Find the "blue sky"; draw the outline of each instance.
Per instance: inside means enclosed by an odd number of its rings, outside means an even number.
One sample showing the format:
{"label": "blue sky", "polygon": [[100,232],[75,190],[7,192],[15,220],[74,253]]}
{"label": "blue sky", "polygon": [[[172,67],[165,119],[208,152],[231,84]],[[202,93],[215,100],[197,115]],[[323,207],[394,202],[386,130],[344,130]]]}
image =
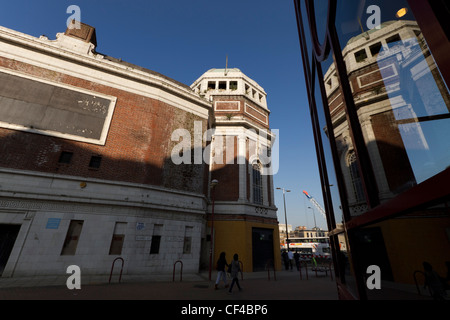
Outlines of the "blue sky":
{"label": "blue sky", "polygon": [[[70,1],[56,0],[36,1],[16,0],[3,3],[0,13],[0,25],[34,36],[46,35],[51,39],[56,39],[56,33],[65,31],[66,20],[72,15],[66,12],[69,5],[78,5],[81,10],[81,21],[96,28],[98,46],[97,51],[161,73],[183,83],[190,85],[206,71],[212,68],[224,68],[227,54],[229,67],[238,68],[264,88],[267,93],[268,106],[271,111],[270,120],[271,129],[279,129],[280,155],[279,172],[274,177],[275,187],[289,188],[292,192],[286,194],[287,221],[294,226],[303,225],[314,227],[312,212],[308,207],[313,207],[303,194],[303,190],[308,191],[319,203],[323,204],[315,150],[304,80],[293,2],[289,0],[276,1],[236,0],[221,1],[217,0],[165,0],[132,0],[124,1],[112,0]],[[282,192],[275,189],[275,198],[280,223],[285,223]],[[325,219],[314,209],[317,226],[326,228]]]}

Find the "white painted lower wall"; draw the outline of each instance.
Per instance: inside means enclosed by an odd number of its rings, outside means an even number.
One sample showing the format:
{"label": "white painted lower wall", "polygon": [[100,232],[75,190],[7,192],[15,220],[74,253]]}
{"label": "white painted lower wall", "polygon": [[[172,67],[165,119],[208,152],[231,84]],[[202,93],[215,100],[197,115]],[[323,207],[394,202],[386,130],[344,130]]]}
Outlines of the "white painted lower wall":
{"label": "white painted lower wall", "polygon": [[[6,179],[15,172],[1,169],[0,174],[0,224],[15,224],[21,227],[8,261],[1,277],[37,276],[42,275],[65,275],[68,265],[78,265],[81,269],[82,274],[109,274],[115,257],[123,257],[124,263],[123,274],[163,274],[172,273],[174,263],[178,260],[183,261],[183,272],[198,272],[206,206],[203,195],[185,193],[144,186],[96,181],[87,181],[87,185],[95,184],[99,193],[91,192],[90,197],[79,197],[80,190],[75,187],[72,195],[69,188],[63,190],[64,196],[60,195],[62,185],[71,185],[73,178],[42,174],[21,172],[14,175],[16,180]],[[75,255],[60,255],[71,220],[84,220]],[[116,222],[126,223],[124,241],[121,255],[110,255],[109,252]],[[158,254],[149,254],[155,224],[161,225],[161,246]],[[186,231],[192,240],[190,253],[182,253]],[[52,194],[48,179],[57,180],[58,189]],[[35,186],[33,194],[25,192],[29,186]],[[49,219],[61,219],[51,226]],[[145,199],[155,200],[141,200],[141,194],[149,194]],[[120,271],[120,261],[117,262],[115,272]],[[38,184],[43,188],[35,188]]]}

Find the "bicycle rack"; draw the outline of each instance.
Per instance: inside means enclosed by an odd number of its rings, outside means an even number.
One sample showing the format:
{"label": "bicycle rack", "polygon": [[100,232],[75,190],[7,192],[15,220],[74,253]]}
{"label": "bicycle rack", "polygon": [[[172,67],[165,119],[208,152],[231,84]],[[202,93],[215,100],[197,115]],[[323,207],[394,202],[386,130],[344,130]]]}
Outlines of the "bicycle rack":
{"label": "bicycle rack", "polygon": [[178,261],[175,261],[173,268],[173,283],[175,280],[175,268],[178,262],[179,263],[181,264],[180,275],[180,283],[182,280],[182,276],[183,266],[183,262],[180,260],[176,260]]}
{"label": "bicycle rack", "polygon": [[273,265],[273,269],[274,279],[276,282],[276,273],[273,261],[272,260],[268,260],[270,261],[267,261],[266,265],[268,272],[268,279],[270,282],[270,265]]}
{"label": "bicycle rack", "polygon": [[112,264],[109,280],[109,283],[111,283],[111,280],[114,267],[117,260],[121,260],[122,263],[121,266],[120,274],[119,279],[119,284],[121,281],[122,274],[124,263],[124,259],[120,257],[119,257],[115,259],[114,260]]}

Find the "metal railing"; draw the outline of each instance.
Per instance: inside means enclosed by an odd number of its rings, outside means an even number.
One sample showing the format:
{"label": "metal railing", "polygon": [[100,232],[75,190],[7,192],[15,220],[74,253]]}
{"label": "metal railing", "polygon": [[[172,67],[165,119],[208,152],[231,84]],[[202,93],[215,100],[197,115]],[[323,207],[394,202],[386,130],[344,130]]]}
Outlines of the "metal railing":
{"label": "metal railing", "polygon": [[304,264],[305,269],[306,279],[309,280],[308,273],[308,265],[306,261],[299,261],[299,266],[300,280],[304,279],[302,277],[302,264]]}

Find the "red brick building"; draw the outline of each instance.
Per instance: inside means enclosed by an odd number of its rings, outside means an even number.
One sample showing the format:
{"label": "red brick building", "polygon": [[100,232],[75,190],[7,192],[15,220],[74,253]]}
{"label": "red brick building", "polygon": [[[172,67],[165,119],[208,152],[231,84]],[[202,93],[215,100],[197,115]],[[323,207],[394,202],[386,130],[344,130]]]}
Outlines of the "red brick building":
{"label": "red brick building", "polygon": [[[118,257],[124,258],[124,273],[137,274],[171,272],[175,261],[182,260],[185,272],[197,272],[201,266],[202,253],[207,245],[207,230],[205,220],[210,205],[208,186],[211,177],[208,163],[202,162],[175,164],[173,160],[174,149],[179,141],[171,134],[181,127],[193,136],[197,134],[203,135],[212,125],[212,103],[189,87],[156,72],[96,52],[97,39],[94,28],[81,23],[81,29],[70,29],[51,40],[44,36],[36,38],[0,26],[0,242],[5,248],[0,258],[0,273],[3,277],[64,274],[68,265],[77,264],[85,274],[108,274],[113,260]],[[197,147],[204,151],[209,141],[202,139]],[[234,190],[237,183],[231,175],[228,190]]]}

